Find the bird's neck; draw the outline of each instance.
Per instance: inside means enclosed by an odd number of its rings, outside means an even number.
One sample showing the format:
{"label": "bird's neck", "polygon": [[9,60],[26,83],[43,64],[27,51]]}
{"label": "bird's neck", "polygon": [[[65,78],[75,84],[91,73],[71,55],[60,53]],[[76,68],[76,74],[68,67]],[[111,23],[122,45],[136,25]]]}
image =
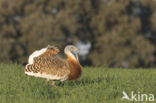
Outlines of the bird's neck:
{"label": "bird's neck", "polygon": [[64,53],[67,55],[68,59],[69,61],[69,59],[79,63],[78,54],[74,52],[69,51],[69,52]]}
{"label": "bird's neck", "polygon": [[69,80],[75,80],[79,78],[82,72],[82,68],[78,60],[78,57],[75,56],[70,54],[67,54],[68,58],[68,61],[67,59],[70,69],[70,73],[68,79]]}

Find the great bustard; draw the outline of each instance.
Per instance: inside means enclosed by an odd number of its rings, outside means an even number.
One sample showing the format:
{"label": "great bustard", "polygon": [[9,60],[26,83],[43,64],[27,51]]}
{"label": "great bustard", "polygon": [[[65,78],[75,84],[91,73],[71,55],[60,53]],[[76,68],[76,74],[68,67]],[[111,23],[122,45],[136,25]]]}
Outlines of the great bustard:
{"label": "great bustard", "polygon": [[59,53],[59,49],[58,49],[54,46],[49,46],[40,50],[33,52],[29,57],[28,63],[25,67],[25,74],[30,75],[28,76],[33,76],[37,77],[46,78],[48,83],[49,80],[53,80],[52,83],[53,86],[56,87],[55,82],[55,80],[63,81],[68,80],[75,80],[79,78],[82,72],[82,67],[79,62],[78,57],[77,51],[79,50],[79,49],[72,45],[69,45],[65,47],[64,51],[65,55],[66,53],[67,59],[61,58],[62,57],[58,57],[55,55]]}

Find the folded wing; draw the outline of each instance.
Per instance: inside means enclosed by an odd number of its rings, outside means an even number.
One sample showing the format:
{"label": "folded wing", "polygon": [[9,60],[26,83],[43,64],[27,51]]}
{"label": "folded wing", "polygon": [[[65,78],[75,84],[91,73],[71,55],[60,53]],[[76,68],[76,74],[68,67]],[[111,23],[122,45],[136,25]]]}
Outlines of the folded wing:
{"label": "folded wing", "polygon": [[33,58],[33,64],[30,64],[26,65],[25,72],[27,74],[32,76],[41,77],[49,79],[58,80],[62,80],[62,81],[67,79],[67,78],[70,73],[70,68],[67,61],[61,58],[55,56],[59,53],[59,51],[56,47],[52,47],[48,46],[46,51],[42,54],[38,56]]}

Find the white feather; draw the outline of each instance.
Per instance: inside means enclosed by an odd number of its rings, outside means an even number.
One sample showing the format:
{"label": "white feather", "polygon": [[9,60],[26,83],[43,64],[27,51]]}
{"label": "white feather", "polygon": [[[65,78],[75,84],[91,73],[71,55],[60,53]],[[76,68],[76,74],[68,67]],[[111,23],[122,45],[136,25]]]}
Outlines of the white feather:
{"label": "white feather", "polygon": [[44,78],[52,80],[59,80],[63,81],[68,79],[68,75],[62,76],[61,77],[57,75],[49,75],[45,73],[41,73],[43,74],[39,73],[27,72],[24,73],[30,76],[32,76]]}
{"label": "white feather", "polygon": [[28,64],[33,64],[34,58],[35,57],[37,57],[44,53],[47,49],[48,48],[42,48],[44,49],[34,51],[29,57],[28,62]]}

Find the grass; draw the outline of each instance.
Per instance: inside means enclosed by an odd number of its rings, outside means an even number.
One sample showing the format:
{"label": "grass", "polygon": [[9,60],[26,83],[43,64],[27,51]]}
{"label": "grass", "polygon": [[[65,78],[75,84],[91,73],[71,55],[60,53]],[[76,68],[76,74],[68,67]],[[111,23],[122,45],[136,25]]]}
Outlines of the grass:
{"label": "grass", "polygon": [[[24,67],[20,65],[16,64],[4,65],[6,64],[0,64],[0,103],[130,103],[130,101],[121,99],[123,95],[122,96],[122,91],[126,91],[128,95],[132,90],[136,93],[140,92],[141,93],[147,93],[147,94],[151,93],[155,95],[156,97],[156,69],[134,69],[136,70],[128,69],[120,69],[98,68],[84,68],[83,70],[83,74],[79,80],[73,81],[57,82],[58,88],[55,88],[45,83],[45,79],[30,77],[24,74]],[[146,103],[148,102],[143,102]]]}

